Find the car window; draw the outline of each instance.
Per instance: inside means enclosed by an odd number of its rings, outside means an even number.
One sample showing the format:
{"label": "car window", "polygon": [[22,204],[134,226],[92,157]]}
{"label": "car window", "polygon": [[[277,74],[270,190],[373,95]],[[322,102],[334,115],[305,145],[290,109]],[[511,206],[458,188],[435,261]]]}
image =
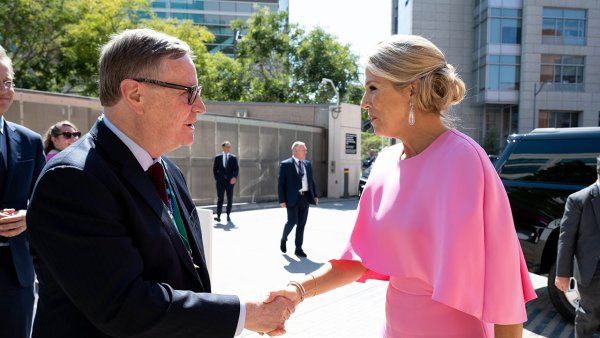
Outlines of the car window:
{"label": "car window", "polygon": [[600,141],[596,139],[572,139],[570,140],[523,140],[518,143],[501,170],[500,177],[504,180],[518,180],[551,183],[562,183],[582,185],[589,185],[597,179],[596,166],[596,158],[600,153]]}

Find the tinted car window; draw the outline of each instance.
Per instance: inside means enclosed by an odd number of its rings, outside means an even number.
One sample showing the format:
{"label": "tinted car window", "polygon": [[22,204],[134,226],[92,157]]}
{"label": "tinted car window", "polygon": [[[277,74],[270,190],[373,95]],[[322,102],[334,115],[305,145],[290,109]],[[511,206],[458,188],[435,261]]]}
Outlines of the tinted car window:
{"label": "tinted car window", "polygon": [[596,139],[587,139],[570,140],[520,140],[501,170],[500,177],[504,180],[515,180],[554,183],[564,183],[582,185],[589,185],[597,179],[596,166],[596,158],[600,153],[600,141]]}

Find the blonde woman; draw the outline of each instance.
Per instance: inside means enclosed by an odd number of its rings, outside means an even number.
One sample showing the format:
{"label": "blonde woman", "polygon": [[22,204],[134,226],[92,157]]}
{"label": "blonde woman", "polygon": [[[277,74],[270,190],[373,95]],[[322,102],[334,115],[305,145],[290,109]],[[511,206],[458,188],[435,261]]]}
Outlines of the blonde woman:
{"label": "blonde woman", "polygon": [[376,135],[400,139],[400,143],[386,149],[379,154],[360,200],[357,219],[345,253],[302,281],[292,282],[283,290],[272,292],[267,302],[278,296],[284,296],[298,303],[304,298],[314,296],[355,281],[378,279],[389,281],[386,299],[386,321],[382,337],[462,337],[520,337],[526,317],[525,302],[535,297],[514,228],[509,204],[504,189],[485,152],[474,140],[453,128],[447,113],[447,108],[460,102],[465,94],[464,84],[438,48],[428,40],[418,36],[396,35],[379,44],[366,61],[365,78],[365,92],[360,106],[368,110]]}
{"label": "blonde woman", "polygon": [[51,126],[46,133],[44,139],[44,152],[46,157],[46,161],[48,161],[57,154],[75,142],[81,137],[81,133],[73,123],[67,120],[63,120]]}

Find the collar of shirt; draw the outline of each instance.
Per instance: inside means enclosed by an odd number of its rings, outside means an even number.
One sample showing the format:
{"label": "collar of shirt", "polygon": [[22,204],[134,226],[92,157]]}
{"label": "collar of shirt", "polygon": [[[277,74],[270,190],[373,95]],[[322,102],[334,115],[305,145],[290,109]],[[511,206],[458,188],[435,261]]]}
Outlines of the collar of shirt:
{"label": "collar of shirt", "polygon": [[137,160],[144,171],[147,171],[151,165],[161,160],[160,156],[154,160],[149,153],[136,143],[124,133],[111,123],[107,117],[103,114],[100,118],[105,124],[128,148],[132,153]]}
{"label": "collar of shirt", "polygon": [[300,160],[294,156],[292,156],[293,159],[295,164],[297,164]]}
{"label": "collar of shirt", "polygon": [[229,153],[222,152],[223,157],[226,157]]}
{"label": "collar of shirt", "polygon": [[4,127],[5,121],[3,116],[0,116],[0,134],[4,135]]}

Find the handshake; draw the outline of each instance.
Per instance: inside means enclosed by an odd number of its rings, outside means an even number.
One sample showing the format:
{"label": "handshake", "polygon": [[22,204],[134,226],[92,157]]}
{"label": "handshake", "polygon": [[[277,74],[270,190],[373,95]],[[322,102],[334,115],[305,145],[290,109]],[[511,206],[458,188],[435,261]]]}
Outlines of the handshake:
{"label": "handshake", "polygon": [[249,330],[257,332],[262,335],[266,333],[270,336],[277,336],[285,334],[285,323],[294,311],[296,307],[304,298],[306,292],[300,283],[290,282],[286,288],[279,290],[270,292],[265,300],[254,302],[246,302],[246,315],[245,328]]}

